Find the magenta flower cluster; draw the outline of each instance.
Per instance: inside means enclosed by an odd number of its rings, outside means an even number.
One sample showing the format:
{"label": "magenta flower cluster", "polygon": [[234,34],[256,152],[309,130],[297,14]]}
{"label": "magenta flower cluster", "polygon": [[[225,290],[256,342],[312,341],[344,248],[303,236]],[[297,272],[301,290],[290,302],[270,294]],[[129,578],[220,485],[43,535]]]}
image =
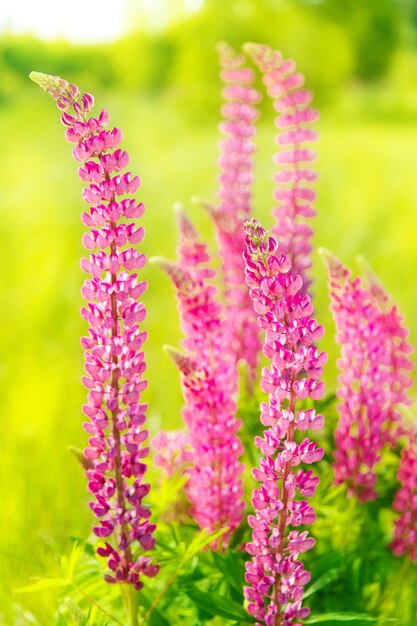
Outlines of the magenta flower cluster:
{"label": "magenta flower cluster", "polygon": [[229,350],[236,355],[236,360],[242,359],[248,364],[251,380],[255,379],[259,353],[261,347],[256,319],[245,283],[242,255],[244,250],[244,235],[243,222],[252,214],[251,204],[253,176],[253,154],[255,147],[253,139],[256,132],[255,122],[258,116],[257,104],[260,99],[260,93],[252,86],[256,75],[251,68],[247,67],[244,55],[235,53],[227,44],[219,44],[219,53],[221,72],[221,78],[224,84],[223,95],[225,102],[222,108],[223,120],[219,128],[224,136],[220,144],[221,154],[219,160],[221,172],[219,177],[218,208],[211,208],[210,212],[216,227],[219,253],[221,258],[226,300],[225,317],[228,334]]}
{"label": "magenta flower cluster", "polygon": [[226,328],[222,317],[222,308],[216,300],[217,289],[207,282],[215,273],[204,266],[209,260],[206,246],[198,241],[197,232],[182,212],[179,217],[180,236],[179,257],[178,263],[159,260],[160,264],[170,277],[176,287],[182,326],[185,336],[183,343],[185,354],[170,348],[170,354],[182,373],[182,384],[185,401],[184,416],[193,450],[193,464],[187,473],[186,493],[192,505],[191,513],[201,528],[213,531],[228,528],[213,548],[220,549],[227,546],[231,534],[242,519],[244,507],[242,478],[243,466],[239,461],[243,448],[237,434],[242,422],[235,417],[236,405],[234,398],[237,391],[235,359],[225,347]]}
{"label": "magenta flower cluster", "polygon": [[304,82],[304,76],[296,71],[295,61],[283,59],[280,53],[265,45],[253,44],[246,44],[244,48],[261,71],[264,84],[278,114],[275,121],[278,131],[276,138],[279,150],[274,159],[279,168],[274,177],[276,185],[274,194],[277,205],[273,212],[277,222],[272,230],[280,243],[281,252],[289,257],[292,264],[293,272],[301,276],[303,283],[302,291],[306,292],[311,281],[308,275],[311,264],[311,256],[312,246],[310,240],[313,230],[306,221],[315,215],[313,204],[317,193],[309,186],[318,177],[309,164],[316,159],[316,153],[307,146],[317,138],[317,132],[308,127],[318,118],[318,112],[311,108],[312,93],[301,88]]}
{"label": "magenta flower cluster", "polygon": [[54,97],[62,114],[61,120],[66,127],[66,139],[74,145],[73,156],[80,163],[79,176],[86,183],[82,197],[91,206],[82,215],[82,220],[89,230],[83,237],[84,248],[95,251],[81,261],[82,269],[91,276],[84,283],[82,294],[87,303],[80,312],[89,325],[88,334],[81,342],[85,352],[85,372],[83,383],[88,390],[88,400],[82,409],[88,420],[83,425],[90,437],[84,455],[91,465],[87,472],[89,489],[95,498],[89,505],[99,521],[93,529],[97,536],[106,540],[105,545],[98,548],[98,554],[107,557],[111,574],[106,575],[106,581],[131,583],[137,590],[143,587],[142,576],[155,576],[159,568],[141,553],[153,548],[155,525],[150,522],[150,509],[142,502],[150,487],[145,481],[148,432],[145,427],[147,406],[140,399],[147,385],[143,377],[146,365],[142,348],[147,336],[140,326],[146,315],[145,306],[138,300],[147,288],[146,282],[139,279],[137,273],[145,264],[145,256],[132,246],[143,240],[144,229],[130,220],[143,214],[144,206],[130,197],[139,188],[139,178],[123,172],[129,161],[128,153],[118,147],[122,137],[120,129],[107,130],[109,118],[105,109],[96,117],[89,115],[94,103],[91,94],[80,95],[76,87],[59,78],[37,74],[31,77]]}
{"label": "magenta flower cluster", "polygon": [[317,350],[315,343],[323,334],[323,328],[312,318],[313,308],[309,295],[302,295],[302,278],[291,272],[291,263],[287,255],[278,253],[278,243],[253,219],[246,222],[246,248],[245,252],[246,278],[260,325],[265,331],[264,355],[271,360],[271,367],[263,369],[261,387],[269,396],[269,403],[261,403],[261,422],[266,428],[262,437],[256,437],[255,442],[262,455],[259,467],[253,473],[255,479],[260,482],[260,488],[254,490],[252,501],[255,513],[247,518],[252,531],[252,542],[247,544],[247,550],[253,559],[247,563],[245,596],[249,602],[248,611],[261,623],[271,626],[288,626],[298,623],[309,615],[309,609],[302,606],[303,591],[311,576],[298,557],[314,545],[314,540],[306,530],[295,529],[315,522],[315,513],[306,499],[314,494],[319,481],[311,470],[297,469],[301,463],[309,465],[321,459],[324,451],[306,436],[297,444],[296,432],[321,429],[325,419],[313,409],[299,409],[300,402],[308,398],[315,400],[322,397],[324,386],[321,380],[323,366],[326,361],[326,354]]}
{"label": "magenta flower cluster", "polygon": [[407,553],[412,561],[417,561],[417,431],[409,429],[407,433],[408,440],[407,445],[402,452],[397,478],[401,485],[395,496],[393,506],[394,510],[399,513],[399,517],[394,523],[394,538],[391,544],[391,548],[396,556],[401,556]]}
{"label": "magenta flower cluster", "polygon": [[337,329],[336,339],[341,346],[342,352],[338,364],[340,370],[338,391],[340,419],[335,432],[335,483],[347,483],[349,495],[355,495],[362,501],[376,499],[377,468],[384,446],[396,439],[400,418],[396,408],[399,403],[408,404],[407,389],[412,383],[406,373],[412,366],[407,356],[411,349],[406,341],[407,333],[401,325],[401,319],[395,307],[390,305],[386,296],[374,281],[370,288],[363,287],[360,278],[351,279],[349,271],[330,253],[325,252],[324,256],[329,270],[331,306]]}

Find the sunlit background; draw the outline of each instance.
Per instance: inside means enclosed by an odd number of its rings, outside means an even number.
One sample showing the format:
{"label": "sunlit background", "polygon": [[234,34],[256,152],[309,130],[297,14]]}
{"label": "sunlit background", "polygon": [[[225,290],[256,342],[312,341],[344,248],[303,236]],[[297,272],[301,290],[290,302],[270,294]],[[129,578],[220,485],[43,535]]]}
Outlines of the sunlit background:
{"label": "sunlit background", "polygon": [[[86,328],[79,317],[81,274],[81,187],[54,103],[27,78],[32,69],[60,75],[94,93],[98,107],[106,106],[114,123],[122,128],[133,171],[142,178],[142,199],[146,202],[147,254],[174,257],[176,236],[172,204],[179,200],[189,206],[190,213],[214,251],[213,232],[207,215],[188,201],[193,194],[216,198],[218,123],[221,98],[215,44],[223,39],[238,47],[247,40],[269,43],[297,61],[321,111],[318,170],[319,176],[315,244],[330,248],[354,269],[357,253],[366,256],[405,315],[413,343],[417,344],[417,190],[417,6],[414,0],[122,0],[73,0],[66,2],[4,0],[0,5],[0,185],[1,289],[0,323],[3,330],[1,343],[0,530],[0,623],[49,625],[55,600],[52,592],[26,596],[11,593],[33,576],[54,573],[56,552],[64,550],[70,537],[88,537],[91,519],[87,504],[84,475],[68,452],[68,445],[85,445],[80,408],[85,394],[81,387],[82,355],[78,340]],[[181,401],[177,373],[162,351],[162,344],[177,344],[180,337],[174,299],[169,282],[154,267],[146,270],[151,287],[147,295],[148,316],[149,410],[151,430],[181,426]],[[273,117],[270,102],[264,97],[258,139],[254,212],[270,227],[272,202]],[[331,355],[326,375],[329,391],[336,387],[336,352],[328,304],[325,272],[314,254],[314,289],[317,314],[327,329],[324,345]]]}

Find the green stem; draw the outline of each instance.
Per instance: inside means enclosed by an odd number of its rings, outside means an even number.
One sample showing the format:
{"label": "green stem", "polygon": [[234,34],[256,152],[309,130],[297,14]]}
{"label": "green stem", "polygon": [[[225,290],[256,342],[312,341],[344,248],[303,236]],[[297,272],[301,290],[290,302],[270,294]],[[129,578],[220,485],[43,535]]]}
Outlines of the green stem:
{"label": "green stem", "polygon": [[182,562],[178,567],[171,576],[168,581],[166,585],[156,597],[151,604],[140,623],[143,625],[147,622],[146,621],[152,612],[158,604],[162,598],[169,589],[179,574],[182,566]]}
{"label": "green stem", "polygon": [[137,590],[130,585],[128,586],[124,585],[122,591],[127,616],[129,620],[129,626],[139,626],[138,617],[138,594]]}
{"label": "green stem", "polygon": [[119,626],[126,626],[112,615],[105,609],[96,602],[90,595],[85,592],[72,580],[68,580],[69,584],[93,606],[94,606],[101,612],[105,615],[112,620]]}

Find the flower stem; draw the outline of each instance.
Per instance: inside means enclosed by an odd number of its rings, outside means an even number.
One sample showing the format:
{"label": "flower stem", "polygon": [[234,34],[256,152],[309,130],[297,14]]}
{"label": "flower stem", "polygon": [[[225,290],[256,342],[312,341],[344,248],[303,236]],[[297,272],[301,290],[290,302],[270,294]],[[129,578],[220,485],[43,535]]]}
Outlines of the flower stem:
{"label": "flower stem", "polygon": [[173,573],[165,586],[156,597],[146,612],[144,616],[141,621],[141,625],[145,625],[146,621],[155,608],[158,604],[162,598],[169,589],[179,574],[181,569],[182,563],[180,563],[177,569]]}
{"label": "flower stem", "polygon": [[139,626],[138,615],[138,594],[137,590],[130,585],[123,585],[122,591],[126,612],[129,622],[129,626]]}
{"label": "flower stem", "polygon": [[[279,522],[279,532],[280,542],[277,551],[281,558],[281,565],[284,549],[285,532],[288,514],[288,501],[289,495],[286,486],[286,482],[291,469],[291,461],[288,461],[285,465],[282,480],[282,499],[283,507],[280,513]],[[275,626],[280,626],[282,622],[281,606],[278,600],[280,591],[281,591],[282,575],[280,574],[275,578],[274,591],[274,601],[278,609],[275,621]],[[295,417],[295,410],[296,396],[294,390],[295,375],[293,373],[291,377],[290,388],[291,386],[289,409]],[[294,440],[294,433],[295,427],[293,421],[290,425],[288,430],[287,441],[292,443]]]}
{"label": "flower stem", "polygon": [[118,620],[117,618],[112,615],[105,609],[101,605],[96,602],[94,598],[87,593],[72,580],[68,579],[69,584],[93,606],[97,608],[101,612],[109,618],[116,624],[120,626],[123,626],[123,623]]}

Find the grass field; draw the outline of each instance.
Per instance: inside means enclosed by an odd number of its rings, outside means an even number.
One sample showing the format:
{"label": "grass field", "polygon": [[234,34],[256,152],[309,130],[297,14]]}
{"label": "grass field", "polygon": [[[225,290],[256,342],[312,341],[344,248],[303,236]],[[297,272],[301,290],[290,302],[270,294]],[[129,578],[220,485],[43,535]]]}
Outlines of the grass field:
{"label": "grass field", "polygon": [[[1,401],[0,474],[2,513],[0,520],[0,621],[3,610],[5,625],[13,624],[12,603],[17,600],[47,626],[54,610],[54,594],[50,591],[22,598],[11,592],[34,576],[54,571],[55,553],[65,549],[71,536],[87,537],[91,522],[83,474],[67,450],[69,445],[84,446],[80,406],[85,398],[81,385],[82,353],[78,339],[86,328],[78,313],[81,302],[79,292],[83,276],[79,266],[82,227],[79,218],[82,207],[81,186],[52,101],[29,86],[12,108],[0,109],[3,148],[0,157],[1,306],[0,312],[2,332],[0,368]],[[315,245],[331,249],[352,267],[357,253],[365,255],[397,302],[409,325],[413,343],[417,344],[417,248],[415,235],[417,218],[417,124],[392,120],[388,123],[354,120],[328,112],[320,118],[319,175]],[[143,102],[137,97],[108,94],[96,99],[108,107],[113,122],[124,130],[124,145],[130,152],[132,170],[142,177],[141,199],[147,204],[145,253],[174,257],[176,237],[172,204],[178,200],[186,204],[195,193],[213,199],[216,189],[217,130],[214,126],[189,124],[185,113],[178,115],[167,102]],[[161,349],[164,343],[177,344],[180,336],[173,292],[167,278],[156,268],[148,266],[146,273],[150,286],[147,296],[149,338],[147,352],[150,385],[147,395],[151,431],[180,426],[181,400],[177,372]],[[254,213],[270,226],[273,133],[269,121],[260,125]],[[317,315],[328,331],[323,345],[330,352],[326,375],[329,390],[336,382],[334,331],[328,308],[325,272],[315,253],[314,286]],[[204,235],[213,242],[213,232],[207,216],[198,207],[190,206],[192,216]],[[27,614],[19,623],[31,623]]]}

